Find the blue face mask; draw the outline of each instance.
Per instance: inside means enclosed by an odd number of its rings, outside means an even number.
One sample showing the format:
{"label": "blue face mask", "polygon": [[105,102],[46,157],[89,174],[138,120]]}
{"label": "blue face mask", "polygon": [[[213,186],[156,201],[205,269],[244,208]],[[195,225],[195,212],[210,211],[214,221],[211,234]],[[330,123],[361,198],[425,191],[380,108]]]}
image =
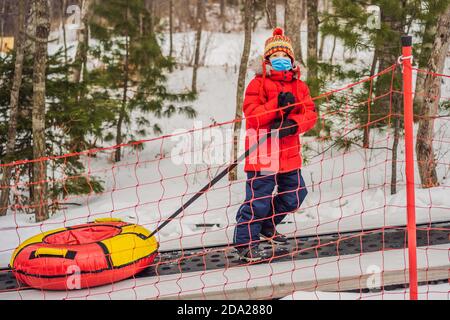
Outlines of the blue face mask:
{"label": "blue face mask", "polygon": [[284,57],[278,57],[270,59],[271,63],[272,66],[275,71],[288,71],[292,69],[292,62],[290,58]]}

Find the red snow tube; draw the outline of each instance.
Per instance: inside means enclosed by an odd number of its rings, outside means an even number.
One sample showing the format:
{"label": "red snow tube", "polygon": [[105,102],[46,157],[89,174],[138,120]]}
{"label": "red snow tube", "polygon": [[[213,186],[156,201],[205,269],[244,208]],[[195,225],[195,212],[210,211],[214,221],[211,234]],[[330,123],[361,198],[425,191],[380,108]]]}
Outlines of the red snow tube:
{"label": "red snow tube", "polygon": [[33,288],[48,290],[70,290],[88,288],[109,284],[132,277],[152,264],[157,254],[158,244],[155,237],[150,237],[150,232],[141,226],[126,223],[116,219],[100,219],[92,223],[47,232],[38,235],[27,240],[16,249],[12,257],[10,265],[18,281],[24,283]]}

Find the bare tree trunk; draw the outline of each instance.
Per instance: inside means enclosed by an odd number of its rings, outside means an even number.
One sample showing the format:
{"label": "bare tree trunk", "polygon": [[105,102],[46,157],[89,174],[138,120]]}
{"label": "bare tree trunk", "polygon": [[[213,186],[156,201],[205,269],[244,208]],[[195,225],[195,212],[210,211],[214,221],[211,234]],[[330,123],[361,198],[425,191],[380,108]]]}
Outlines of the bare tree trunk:
{"label": "bare tree trunk", "polygon": [[[187,23],[185,21],[185,25],[187,24],[187,28],[193,28],[197,25],[196,18],[196,13],[194,9],[192,8],[196,7],[195,8],[197,7],[197,0],[189,0],[190,1],[180,2],[179,3],[180,10],[185,10],[186,13],[185,20]],[[192,1],[196,4],[195,6],[190,6]],[[183,29],[186,29],[186,25],[185,28]]]}
{"label": "bare tree trunk", "polygon": [[[46,90],[46,72],[48,44],[48,38],[50,31],[49,6],[48,0],[35,0],[36,8],[36,26],[33,80],[33,97],[32,120],[33,146],[33,155],[34,159],[39,159],[46,156],[45,124]],[[33,164],[33,203],[35,210],[35,217],[37,223],[48,219],[47,179],[47,161],[38,161]]]}
{"label": "bare tree trunk", "polygon": [[82,74],[87,62],[87,52],[89,44],[89,30],[90,8],[92,4],[92,0],[81,0],[81,20],[83,25],[78,32],[78,43],[77,50],[75,56],[75,67],[73,71],[73,81],[76,83],[80,83]]}
{"label": "bare tree trunk", "polygon": [[[28,15],[28,19],[26,19],[26,34],[29,35],[34,35],[36,32],[36,4],[34,0],[30,2],[27,3],[30,3],[30,7]],[[32,37],[25,37],[24,42],[25,40],[25,57],[29,54],[34,54],[35,50],[35,41],[33,41]]]}
{"label": "bare tree trunk", "polygon": [[149,31],[151,35],[154,35],[155,31],[156,19],[156,0],[148,0],[150,1],[149,5],[150,19],[150,23],[149,25],[150,29]]}
{"label": "bare tree trunk", "polygon": [[66,21],[65,17],[67,5],[67,0],[61,0],[61,9],[60,11],[61,27],[63,35],[63,39],[64,53],[65,64],[68,65],[67,38],[66,25]]}
{"label": "bare tree trunk", "polygon": [[[234,124],[232,158],[233,163],[237,160],[239,148],[239,141],[240,131],[242,127],[242,109],[245,86],[245,83],[249,58],[251,46],[252,32],[252,0],[245,0],[245,32],[244,47],[241,59],[239,73],[237,89],[236,106],[236,112],[235,117],[236,121]],[[229,180],[233,181],[237,180],[237,167],[233,170],[229,172]]]}
{"label": "bare tree trunk", "polygon": [[[417,135],[416,150],[418,164],[422,187],[427,188],[433,187],[439,185],[436,170],[436,162],[433,147],[434,121],[434,117],[438,115],[439,109],[439,102],[441,95],[441,78],[428,74],[425,79],[424,86],[424,90],[425,96],[420,119],[419,120],[419,127]],[[447,54],[449,49],[450,35],[450,4],[439,18],[436,36],[434,42],[432,52],[428,62],[427,71],[438,73],[442,73],[444,68]]]}
{"label": "bare tree trunk", "polygon": [[333,44],[330,56],[329,63],[332,64],[333,64],[333,62],[336,46],[337,41],[337,37],[335,35],[333,38]]}
{"label": "bare tree trunk", "polygon": [[[433,49],[433,43],[436,37],[437,25],[440,13],[439,6],[434,6],[439,2],[433,3],[429,2],[428,15],[432,15],[434,19],[427,19],[424,29],[422,40],[420,53],[417,55],[417,59],[418,67],[423,69],[427,67],[431,53]],[[414,100],[414,107],[415,113],[419,114],[423,113],[421,109],[424,104],[424,89],[426,73],[417,72]]]}
{"label": "bare tree trunk", "polygon": [[[129,50],[130,52],[129,43],[129,37],[128,30],[126,30],[125,37],[125,52],[124,71],[122,103],[121,110],[120,108],[118,121],[116,129],[116,146],[121,145],[123,142],[122,126],[126,115],[126,110],[128,102],[129,78]],[[121,161],[121,149],[122,148],[118,147],[115,152],[115,161],[117,162]],[[126,19],[129,19],[128,10]]]}
{"label": "bare tree trunk", "polygon": [[[8,138],[5,152],[4,163],[12,162],[15,149],[17,130],[17,120],[19,112],[19,102],[20,88],[22,84],[22,78],[24,59],[24,42],[25,20],[25,0],[19,0],[18,4],[19,8],[18,13],[18,34],[16,42],[16,54],[13,80],[10,95],[10,113],[8,133]],[[10,189],[9,184],[11,179],[12,167],[3,167],[3,174],[1,183],[2,189],[0,201],[0,216],[6,215],[9,205]]]}
{"label": "bare tree trunk", "polygon": [[[391,165],[391,195],[397,194],[397,186],[398,148],[400,136],[402,113],[402,99],[400,95],[392,91],[395,90],[401,90],[399,81],[395,81],[402,78],[400,67],[394,71],[396,73],[393,78],[390,76],[386,78],[379,84],[380,78],[377,79],[377,90],[382,89],[378,94],[390,93],[384,101],[379,101],[383,109],[374,110],[376,114],[377,112],[389,115],[393,120],[394,138],[391,153],[392,160]],[[403,32],[406,16],[393,11],[384,10],[381,7],[381,21],[391,30],[391,34],[389,40],[395,41],[392,45],[376,49],[379,62],[379,69],[380,71],[385,69],[395,62],[401,51],[399,39]],[[403,12],[406,5],[406,0],[402,0],[398,2],[398,12]]]}
{"label": "bare tree trunk", "polygon": [[227,0],[220,0],[220,18],[222,25],[222,32],[225,33],[226,31],[226,19],[227,21],[226,12]]}
{"label": "bare tree trunk", "polygon": [[424,90],[425,80],[426,74],[419,72],[417,72],[416,83],[414,97],[413,103],[415,107],[416,111],[417,109],[420,115],[423,111],[421,110],[423,106],[424,102]]}
{"label": "bare tree trunk", "polygon": [[[323,59],[323,50],[326,37],[322,34],[321,33],[320,41],[318,57],[318,58],[321,62]],[[330,1],[328,0],[324,0],[324,5],[323,12],[326,13],[330,13]]]}
{"label": "bare tree trunk", "polygon": [[[367,124],[364,128],[363,137],[363,148],[369,148],[370,144],[370,127],[371,117],[370,113],[371,109],[368,108],[367,119],[366,117]],[[379,50],[375,49],[374,53],[371,67],[370,76],[371,77],[375,74],[377,62],[378,62],[378,51]],[[371,82],[370,85],[371,86],[370,91],[369,101],[369,105],[370,107],[372,103],[373,93],[373,82]]]}
{"label": "bare tree trunk", "polygon": [[285,15],[285,25],[286,35],[290,37],[292,40],[294,51],[295,57],[296,55],[296,60],[302,63],[301,36],[300,27],[301,29],[301,15],[300,17],[301,4],[299,0],[286,0]]}
{"label": "bare tree trunk", "polygon": [[201,39],[202,35],[203,21],[203,8],[204,4],[203,1],[205,0],[197,0],[197,14],[196,12],[197,18],[197,26],[195,46],[195,53],[193,70],[192,85],[192,91],[193,93],[197,93],[197,75],[199,66],[200,56]]}
{"label": "bare tree trunk", "polygon": [[266,0],[266,9],[265,7],[267,17],[268,27],[273,29],[273,28],[277,27],[278,24],[277,19],[277,15],[276,0]]}
{"label": "bare tree trunk", "polygon": [[[307,3],[307,82],[309,86],[311,95],[313,98],[319,94],[318,64],[318,34],[319,30],[318,7],[318,0],[308,0]],[[318,120],[314,129],[310,131],[307,135],[317,135],[322,128],[322,122],[320,116],[320,112],[319,108],[316,108]]]}
{"label": "bare tree trunk", "polygon": [[307,3],[308,38],[307,62],[308,70],[308,83],[310,84],[311,94],[315,97],[318,93],[318,70],[317,66],[318,54],[318,34],[319,30],[318,9],[318,0],[308,0]]}
{"label": "bare tree trunk", "polygon": [[394,120],[394,136],[392,150],[391,174],[391,194],[393,195],[397,193],[397,167],[398,149],[400,134],[400,115],[401,104],[402,100],[396,95],[392,99],[393,106],[393,110],[392,110],[395,115]]}
{"label": "bare tree trunk", "polygon": [[172,57],[173,53],[173,0],[169,0],[169,35],[170,33],[169,44],[170,48],[169,49],[169,57]]}
{"label": "bare tree trunk", "polygon": [[5,16],[6,4],[6,0],[2,0],[2,8],[0,16],[1,16],[0,27],[0,50],[1,52],[4,48],[4,44],[3,40],[4,36],[4,32]]}

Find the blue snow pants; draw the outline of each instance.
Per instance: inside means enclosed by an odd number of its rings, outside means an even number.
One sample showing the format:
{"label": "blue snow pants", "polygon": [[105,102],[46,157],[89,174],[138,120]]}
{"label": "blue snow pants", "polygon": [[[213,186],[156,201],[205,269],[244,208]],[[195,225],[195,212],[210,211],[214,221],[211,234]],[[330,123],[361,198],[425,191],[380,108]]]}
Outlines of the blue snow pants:
{"label": "blue snow pants", "polygon": [[[274,231],[277,225],[282,222],[286,215],[296,210],[300,207],[307,195],[307,191],[304,180],[301,174],[301,168],[290,172],[267,175],[262,175],[258,172],[247,172],[248,179],[246,183],[246,198],[244,203],[238,210],[236,219],[237,223],[234,233],[234,243],[237,247],[246,245],[257,246],[260,239],[259,234],[263,231]],[[275,186],[278,186],[277,194],[274,197],[273,193]]]}

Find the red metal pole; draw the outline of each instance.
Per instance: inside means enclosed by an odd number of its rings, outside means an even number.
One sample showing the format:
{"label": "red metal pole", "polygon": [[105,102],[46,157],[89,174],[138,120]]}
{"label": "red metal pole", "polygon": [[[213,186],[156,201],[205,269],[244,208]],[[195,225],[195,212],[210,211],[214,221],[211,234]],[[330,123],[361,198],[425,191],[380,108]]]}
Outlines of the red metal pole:
{"label": "red metal pole", "polygon": [[410,300],[418,300],[418,295],[417,263],[416,232],[415,197],[414,160],[414,146],[413,142],[414,138],[413,127],[413,104],[412,81],[412,36],[402,36],[402,55],[403,77],[404,112],[405,146],[406,178],[407,210],[407,224],[408,246],[409,268],[410,296]]}

